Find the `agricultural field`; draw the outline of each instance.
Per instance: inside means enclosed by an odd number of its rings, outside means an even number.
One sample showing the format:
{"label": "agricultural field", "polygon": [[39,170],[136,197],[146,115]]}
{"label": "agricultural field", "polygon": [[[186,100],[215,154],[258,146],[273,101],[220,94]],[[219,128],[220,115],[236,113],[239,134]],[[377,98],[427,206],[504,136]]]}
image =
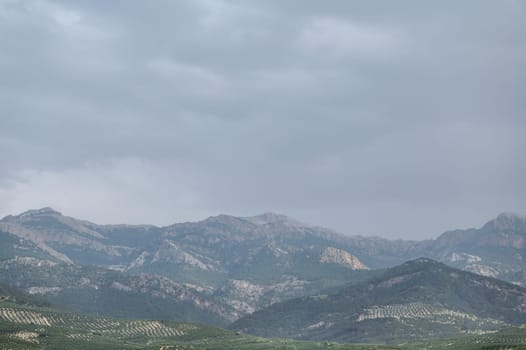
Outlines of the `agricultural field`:
{"label": "agricultural field", "polygon": [[[195,324],[153,320],[134,320],[89,316],[37,306],[15,304],[7,300],[0,303],[0,350],[43,349],[53,350],[64,349],[116,349],[180,350],[191,349],[242,349],[271,350],[276,349],[291,350],[328,349],[337,350],[367,350],[466,349],[526,349],[526,329],[515,328],[489,335],[465,337],[453,340],[414,343],[401,345],[347,344],[340,344],[328,342],[306,342],[278,339],[267,339]],[[420,306],[413,305],[408,309],[420,313]]]}
{"label": "agricultural field", "polygon": [[[421,319],[444,325],[448,324],[453,325],[461,325],[469,321],[477,324],[477,328],[482,329],[487,328],[491,329],[496,327],[503,328],[510,325],[498,320],[487,318],[480,318],[470,314],[438,307],[430,304],[420,303],[397,304],[378,306],[367,308],[358,316],[357,321],[360,322],[365,320],[386,319],[392,318],[398,320],[404,319],[409,320],[416,320]],[[471,333],[484,333],[483,331],[475,332]]]}

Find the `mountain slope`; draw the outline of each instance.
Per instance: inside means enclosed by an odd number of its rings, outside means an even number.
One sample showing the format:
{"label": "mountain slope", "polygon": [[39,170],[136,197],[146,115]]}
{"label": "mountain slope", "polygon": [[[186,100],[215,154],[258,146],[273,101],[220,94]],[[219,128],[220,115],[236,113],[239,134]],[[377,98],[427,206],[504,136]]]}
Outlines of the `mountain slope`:
{"label": "mountain slope", "polygon": [[151,275],[131,275],[120,272],[93,267],[85,267],[26,257],[19,257],[12,259],[0,261],[0,283],[17,289],[58,306],[81,312],[117,317],[158,318],[191,322],[200,322],[216,325],[224,325],[240,316],[233,308],[198,291],[190,286],[177,283],[164,277]]}
{"label": "mountain slope", "polygon": [[96,265],[126,264],[138,255],[136,249],[154,238],[158,228],[144,225],[99,225],[86,221],[65,216],[51,208],[43,208],[35,210],[29,210],[16,216],[10,215],[0,220],[0,232],[11,235],[21,240],[24,244],[35,247],[50,256],[55,260],[64,262],[91,265]]}
{"label": "mountain slope", "polygon": [[526,285],[526,279],[511,279],[510,273],[524,271],[526,267],[526,216],[510,213],[502,213],[494,219],[488,222],[479,229],[458,230],[447,232],[438,237],[429,247],[430,255],[453,266],[484,275],[506,279],[519,284]]}
{"label": "mountain slope", "polygon": [[0,219],[0,242],[5,251],[3,257],[29,256],[52,261],[80,265],[94,265],[138,275],[145,274],[162,276],[180,284],[190,285],[195,289],[233,307],[240,316],[275,302],[290,298],[314,293],[322,289],[343,284],[353,280],[362,279],[372,274],[356,255],[342,248],[340,244],[330,239],[336,235],[328,230],[313,228],[282,215],[267,213],[256,217],[240,218],[224,215],[209,218],[198,223],[182,223],[160,228],[155,226],[101,225],[64,216],[51,208],[43,208]]}
{"label": "mountain slope", "polygon": [[234,313],[241,316],[283,300],[318,293],[324,289],[341,286],[349,282],[362,280],[376,274],[369,269],[390,267],[421,256],[438,260],[462,269],[507,280],[519,284],[526,285],[526,226],[524,217],[514,214],[502,214],[479,229],[458,230],[445,233],[435,240],[417,241],[388,240],[374,237],[345,236],[328,229],[304,224],[283,215],[268,213],[252,217],[216,216],[198,222],[180,223],[164,227],[145,225],[99,225],[65,216],[50,208],[43,208],[0,219],[0,260],[18,257],[29,257],[80,266],[95,266],[136,275],[143,274],[161,276],[179,285],[186,285],[218,303],[234,309]]}
{"label": "mountain slope", "polygon": [[333,294],[307,297],[295,299],[276,304],[247,316],[235,322],[230,328],[262,336],[283,337],[314,340],[328,340],[348,342],[392,342],[412,339],[441,338],[476,332],[485,332],[499,329],[507,325],[526,322],[526,289],[501,281],[452,268],[432,260],[422,258],[411,261],[386,271],[382,276],[351,286],[341,288]]}
{"label": "mountain slope", "polygon": [[[423,255],[471,271],[497,277],[526,269],[526,216],[509,213],[501,214],[478,229],[455,230],[444,233],[434,240],[418,241],[389,240],[373,237],[345,236],[328,229],[307,225],[282,215],[269,213],[247,218],[221,215],[197,222],[176,224],[165,227],[146,225],[99,225],[65,216],[50,208],[27,211],[19,215],[6,217],[0,221],[0,240],[6,240],[6,236],[23,241],[9,246],[18,247],[17,254],[24,250],[65,262],[89,265],[98,265],[132,271],[151,270],[167,276],[174,273],[191,281],[189,275],[201,275],[217,286],[228,279],[244,279],[243,270],[253,269],[257,255],[268,255],[274,265],[290,265],[294,252],[312,253],[319,258],[323,250],[329,247],[342,250],[360,261],[360,266],[372,268],[386,268]],[[2,246],[0,257],[8,252]],[[275,279],[280,277],[276,274],[270,277]],[[178,272],[182,269],[190,273]]]}
{"label": "mountain slope", "polygon": [[160,320],[143,320],[87,316],[46,307],[24,304],[15,304],[8,300],[0,300],[0,349],[21,350],[35,349],[58,350],[68,349],[93,350],[139,350],[187,350],[194,349],[285,350],[407,350],[426,349],[430,350],[449,349],[481,350],[496,349],[519,349],[526,344],[526,330],[519,328],[510,328],[494,334],[479,336],[472,336],[442,341],[429,341],[390,346],[378,345],[357,345],[322,342],[304,342],[282,339],[265,339],[192,323],[178,323]]}

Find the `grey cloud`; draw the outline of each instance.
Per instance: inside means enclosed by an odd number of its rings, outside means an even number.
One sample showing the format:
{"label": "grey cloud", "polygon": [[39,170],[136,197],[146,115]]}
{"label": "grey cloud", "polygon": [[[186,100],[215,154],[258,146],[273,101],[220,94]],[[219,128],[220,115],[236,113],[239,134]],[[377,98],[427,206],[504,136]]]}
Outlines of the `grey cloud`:
{"label": "grey cloud", "polygon": [[[349,234],[374,234],[395,237],[428,237],[450,228],[476,225],[504,210],[526,211],[524,177],[526,170],[526,122],[525,118],[526,44],[525,4],[520,1],[399,1],[177,1],[28,1],[0,0],[0,101],[3,110],[0,119],[0,212],[5,214],[45,204],[82,217],[103,222],[119,220],[165,223],[177,219],[194,219],[219,212],[246,215],[269,210],[280,211],[313,223],[329,226]],[[123,197],[127,205],[114,206]]]}

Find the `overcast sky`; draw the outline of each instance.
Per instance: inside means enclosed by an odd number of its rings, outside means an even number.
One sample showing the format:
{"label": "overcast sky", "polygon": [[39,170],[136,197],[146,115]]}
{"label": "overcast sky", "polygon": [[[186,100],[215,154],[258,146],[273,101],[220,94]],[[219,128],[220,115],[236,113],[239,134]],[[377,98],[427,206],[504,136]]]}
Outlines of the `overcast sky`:
{"label": "overcast sky", "polygon": [[335,1],[276,0],[244,1],[43,1],[0,0],[0,216],[49,205],[65,214],[102,223],[143,223],[162,224],[199,219],[218,214],[252,215],[268,211],[284,213],[306,222],[331,227],[343,233],[414,239],[433,237],[448,229],[479,226],[502,211],[526,212],[526,0],[468,1]]}

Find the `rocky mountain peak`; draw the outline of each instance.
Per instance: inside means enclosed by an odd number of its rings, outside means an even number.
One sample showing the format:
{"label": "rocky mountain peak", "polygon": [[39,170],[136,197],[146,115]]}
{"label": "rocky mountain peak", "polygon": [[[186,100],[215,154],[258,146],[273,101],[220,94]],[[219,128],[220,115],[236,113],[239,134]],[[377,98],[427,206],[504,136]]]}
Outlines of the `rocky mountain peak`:
{"label": "rocky mountain peak", "polygon": [[215,216],[211,216],[204,220],[200,222],[195,223],[198,224],[205,224],[218,225],[233,226],[233,227],[247,224],[246,221],[241,218],[234,216],[222,214]]}
{"label": "rocky mountain peak", "polygon": [[406,262],[409,264],[439,264],[438,262],[432,259],[427,258],[423,257],[422,257]]}
{"label": "rocky mountain peak", "polygon": [[277,224],[283,224],[289,226],[297,226],[301,227],[306,225],[296,220],[285,215],[271,212],[267,212],[256,216],[244,218],[251,222],[258,225]]}
{"label": "rocky mountain peak", "polygon": [[404,274],[408,272],[420,272],[427,271],[425,272],[434,271],[438,268],[444,268],[449,269],[449,267],[438,261],[423,257],[421,257],[416,259],[408,261],[400,265],[390,269],[391,272]]}
{"label": "rocky mountain peak", "polygon": [[526,216],[514,213],[509,212],[505,212],[498,215],[495,219],[488,222],[483,228],[491,229],[501,231],[517,231],[526,232]]}
{"label": "rocky mountain peak", "polygon": [[361,262],[358,258],[343,250],[333,247],[326,247],[322,252],[320,256],[320,263],[332,263],[344,266],[353,270],[364,270],[369,268]]}
{"label": "rocky mountain peak", "polygon": [[62,213],[59,212],[50,207],[45,207],[38,209],[34,209],[28,210],[18,215],[19,218],[29,217],[42,216],[62,216]]}

